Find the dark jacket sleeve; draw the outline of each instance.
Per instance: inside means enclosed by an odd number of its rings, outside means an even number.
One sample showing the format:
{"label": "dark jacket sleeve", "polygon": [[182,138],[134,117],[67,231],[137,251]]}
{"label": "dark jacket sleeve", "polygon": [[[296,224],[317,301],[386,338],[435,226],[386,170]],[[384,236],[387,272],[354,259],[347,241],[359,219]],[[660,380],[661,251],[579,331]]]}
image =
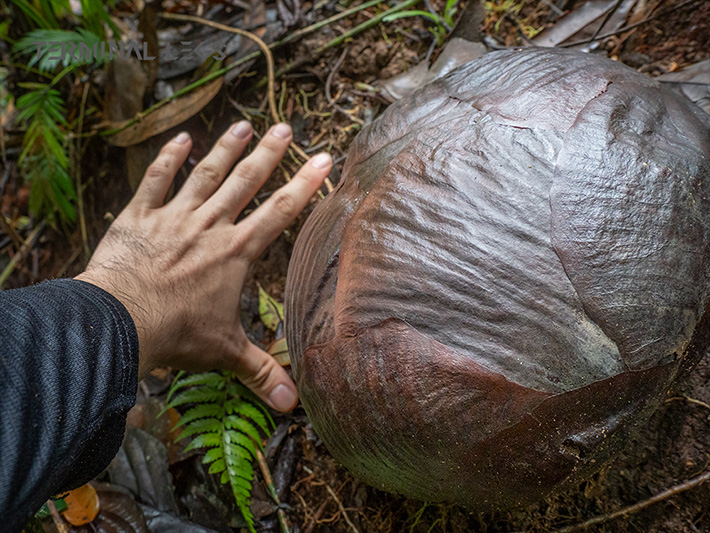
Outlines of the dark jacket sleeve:
{"label": "dark jacket sleeve", "polygon": [[138,368],[138,338],[133,321],[121,303],[108,293],[90,284],[75,280],[55,280],[32,287],[0,292],[0,515],[3,521],[2,531],[19,531],[31,515],[51,496],[89,481],[104,469],[119,449],[124,434],[126,413],[135,403]]}

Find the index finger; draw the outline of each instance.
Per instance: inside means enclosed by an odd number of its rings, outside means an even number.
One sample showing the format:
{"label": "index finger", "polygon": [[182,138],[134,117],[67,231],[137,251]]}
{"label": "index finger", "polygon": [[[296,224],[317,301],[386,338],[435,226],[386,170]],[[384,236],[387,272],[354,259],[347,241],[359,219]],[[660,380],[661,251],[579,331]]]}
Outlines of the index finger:
{"label": "index finger", "polygon": [[273,241],[302,210],[321,185],[332,167],[332,159],[327,153],[321,153],[310,159],[298,172],[290,182],[273,193],[271,197],[241,222],[237,226],[245,241],[243,253],[252,260],[259,256],[266,246]]}

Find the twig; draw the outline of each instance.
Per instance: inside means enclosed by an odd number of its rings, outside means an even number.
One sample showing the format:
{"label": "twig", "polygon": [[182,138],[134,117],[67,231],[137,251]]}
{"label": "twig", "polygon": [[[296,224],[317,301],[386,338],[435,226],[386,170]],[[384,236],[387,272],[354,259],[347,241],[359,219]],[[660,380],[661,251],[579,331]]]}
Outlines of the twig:
{"label": "twig", "polygon": [[522,25],[516,16],[513,15],[509,12],[505,12],[502,18],[508,18],[516,27],[520,33],[523,41],[527,44],[533,47],[537,47],[537,44],[532,41],[526,34]]}
{"label": "twig", "polygon": [[344,48],[341,54],[334,65],[326,80],[325,91],[326,99],[330,104],[334,104],[330,89],[333,81],[339,70],[348,52],[349,48]]}
{"label": "twig", "polygon": [[[665,403],[670,403],[668,402],[674,401],[683,400],[693,404],[698,405],[707,409],[710,410],[710,404],[697,399],[686,396],[678,396],[667,399]],[[710,414],[707,419],[710,420]]]}
{"label": "twig", "polygon": [[[177,91],[173,94],[154,104],[143,111],[138,113],[132,118],[125,121],[113,128],[102,131],[101,136],[108,136],[116,134],[128,128],[146,116],[156,111],[165,105],[218,77],[223,75],[233,69],[259,57],[262,51],[255,51],[235,61],[229,65],[213,72]],[[355,13],[372,6],[379,4],[382,0],[370,0],[370,1],[297,31],[281,40],[272,43],[268,46],[270,50],[277,48]]]}
{"label": "twig", "polygon": [[359,531],[350,519],[341,501],[333,490],[329,484],[325,483],[325,487],[331,496],[335,501],[339,507],[339,508],[347,523],[351,529],[355,533],[359,533]]}
{"label": "twig", "polygon": [[63,519],[61,518],[54,502],[51,499],[47,501],[47,506],[50,512],[53,521],[56,528],[59,533],[68,533],[68,529]]}
{"label": "twig", "polygon": [[45,227],[45,223],[44,221],[35,227],[20,248],[13,256],[3,271],[0,275],[0,291],[8,279],[17,266],[17,265],[31,249],[34,242],[38,235]]}
{"label": "twig", "polygon": [[[324,500],[318,508],[315,513],[312,513],[311,521],[307,528],[304,531],[304,533],[311,533],[315,527],[319,522],[320,518],[324,511],[327,505],[329,500]],[[305,501],[302,496],[301,497],[299,493],[299,496],[305,506]]]}
{"label": "twig", "polygon": [[11,240],[16,251],[21,247],[22,243],[21,239],[10,223],[6,220],[4,215],[0,212],[0,227]]}
{"label": "twig", "polygon": [[[75,248],[70,257],[64,263],[60,269],[52,276],[55,278],[61,278],[69,268],[72,264],[78,257],[82,251],[82,247],[77,247],[79,248]],[[143,384],[143,381],[139,382]]]}
{"label": "twig", "polygon": [[650,16],[643,20],[608,33],[596,36],[596,38],[581,40],[559,45],[561,48],[571,47],[590,43],[596,40],[601,40],[628,31],[678,10],[698,2],[700,0],[688,0],[670,9],[664,11],[655,15]]}
{"label": "twig", "polygon": [[4,172],[0,181],[0,198],[4,195],[9,179],[12,167],[12,163],[8,162],[7,164],[4,164],[5,168]]}
{"label": "twig", "polygon": [[90,83],[86,82],[84,86],[80,108],[78,128],[79,137],[76,142],[75,155],[78,153],[75,159],[74,167],[76,175],[77,189],[77,205],[79,212],[79,218],[84,254],[84,259],[87,263],[91,254],[88,242],[88,236],[84,209],[81,167],[81,136],[83,128],[85,109]]}
{"label": "twig", "polygon": [[[317,48],[311,56],[303,57],[289,63],[280,69],[276,71],[276,76],[278,77],[295,69],[307,63],[327,50],[338,46],[347,40],[362,32],[367,30],[381,22],[387,16],[417,4],[421,0],[405,0],[405,1],[377,15],[340,35]],[[257,89],[263,86],[268,80],[262,78],[255,86]]]}
{"label": "twig", "polygon": [[543,4],[544,4],[557,14],[557,16],[562,16],[564,13],[559,7],[549,0],[541,0]]}
{"label": "twig", "polygon": [[268,98],[270,110],[275,124],[283,120],[279,115],[275,97],[274,61],[272,52],[263,40],[253,33],[202,18],[190,15],[170,13],[163,13],[159,15],[166,19],[189,21],[209,26],[224,31],[237,34],[247,38],[255,42],[259,47],[264,55],[267,65],[268,87]]}
{"label": "twig", "polygon": [[603,28],[618,9],[621,5],[624,0],[617,0],[616,4],[613,7],[610,11],[608,11],[601,24],[596,30],[590,39],[593,41],[595,40]]}
{"label": "twig", "polygon": [[599,524],[635,513],[643,509],[668,498],[701,485],[710,478],[710,470],[682,483],[674,486],[647,499],[609,514],[598,516],[580,523],[565,527],[554,531],[553,533],[567,533],[587,528],[593,525]]}
{"label": "twig", "polygon": [[281,503],[275,488],[269,468],[265,458],[259,446],[256,446],[257,458],[258,463],[268,490],[269,494],[276,504],[277,506],[277,514],[282,533],[290,533],[290,528],[287,517],[284,510],[281,506]]}

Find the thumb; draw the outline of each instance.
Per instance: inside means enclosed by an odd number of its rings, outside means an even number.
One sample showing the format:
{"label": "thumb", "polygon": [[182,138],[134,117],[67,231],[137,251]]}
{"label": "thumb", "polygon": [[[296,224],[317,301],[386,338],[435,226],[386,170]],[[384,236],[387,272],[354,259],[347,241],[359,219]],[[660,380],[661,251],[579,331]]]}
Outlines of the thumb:
{"label": "thumb", "polygon": [[239,357],[237,364],[232,370],[242,382],[269,405],[276,410],[284,412],[289,411],[296,406],[298,399],[298,393],[295,385],[287,373],[270,354],[262,350],[250,342],[247,342],[244,351]]}

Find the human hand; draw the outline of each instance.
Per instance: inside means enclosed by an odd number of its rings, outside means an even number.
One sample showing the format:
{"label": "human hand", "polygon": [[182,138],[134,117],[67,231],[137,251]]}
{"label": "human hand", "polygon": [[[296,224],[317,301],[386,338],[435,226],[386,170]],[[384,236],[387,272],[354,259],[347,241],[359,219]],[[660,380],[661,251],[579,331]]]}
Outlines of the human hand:
{"label": "human hand", "polygon": [[165,145],[148,169],[133,199],[113,223],[98,246],[85,272],[75,278],[103,288],[122,302],[134,320],[139,336],[139,379],[156,367],[165,365],[188,370],[226,369],[234,372],[240,380],[276,410],[287,411],[297,403],[296,387],[274,358],[251,343],[247,338],[240,321],[239,305],[241,293],[251,264],[298,214],[317,190],[333,165],[329,154],[319,154],[304,165],[289,183],[277,190],[269,199],[235,226],[235,220],[276,167],[286,151],[292,136],[289,125],[281,124],[272,127],[251,154],[232,169],[252,136],[251,126],[245,121],[233,125],[195,168],[175,197],[164,205],[164,199],[177,172],[191,151],[191,139],[187,133],[182,133]]}

